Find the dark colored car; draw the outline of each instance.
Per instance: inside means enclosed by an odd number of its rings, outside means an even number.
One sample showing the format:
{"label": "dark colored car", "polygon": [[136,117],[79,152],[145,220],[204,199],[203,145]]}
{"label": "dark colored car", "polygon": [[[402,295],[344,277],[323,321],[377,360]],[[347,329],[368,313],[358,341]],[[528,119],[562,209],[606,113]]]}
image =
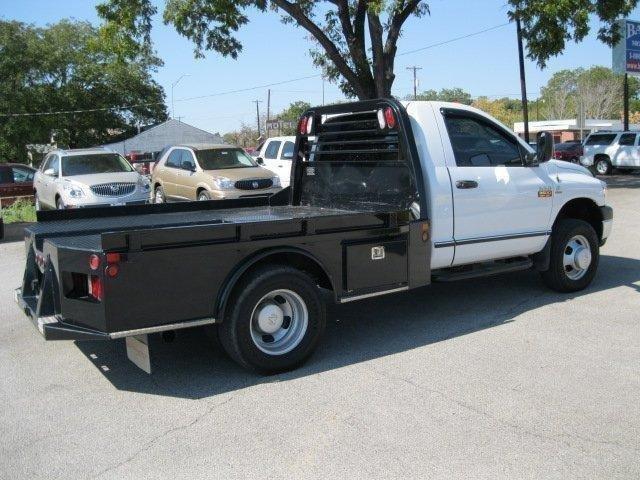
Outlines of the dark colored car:
{"label": "dark colored car", "polygon": [[583,149],[582,144],[576,141],[570,141],[557,144],[555,146],[554,159],[562,160],[574,163],[579,163],[579,159],[583,154]]}
{"label": "dark colored car", "polygon": [[157,152],[144,152],[134,151],[125,155],[125,157],[138,172],[142,175],[150,175],[152,172],[156,162],[157,156]]}
{"label": "dark colored car", "polygon": [[20,197],[32,197],[34,192],[33,185],[33,181],[36,170],[26,165],[9,163],[7,164],[0,164],[0,206],[5,207],[13,203]]}

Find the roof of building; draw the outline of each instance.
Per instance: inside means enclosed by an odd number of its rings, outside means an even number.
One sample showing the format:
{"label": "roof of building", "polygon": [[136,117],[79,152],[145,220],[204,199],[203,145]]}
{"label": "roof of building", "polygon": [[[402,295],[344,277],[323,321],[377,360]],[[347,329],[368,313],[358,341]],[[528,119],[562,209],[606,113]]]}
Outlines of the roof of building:
{"label": "roof of building", "polygon": [[135,136],[125,140],[105,145],[104,146],[123,155],[133,151],[142,152],[155,152],[160,151],[169,145],[205,143],[208,144],[220,144],[224,143],[222,137],[218,134],[211,133],[183,122],[176,119],[169,119],[169,120],[143,131]]}

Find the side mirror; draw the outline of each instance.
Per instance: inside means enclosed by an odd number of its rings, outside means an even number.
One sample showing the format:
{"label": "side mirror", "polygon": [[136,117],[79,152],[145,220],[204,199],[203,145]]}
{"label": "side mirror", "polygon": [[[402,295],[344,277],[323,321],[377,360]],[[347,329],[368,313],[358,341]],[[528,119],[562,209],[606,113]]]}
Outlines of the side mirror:
{"label": "side mirror", "polygon": [[552,158],[554,145],[552,133],[544,131],[538,133],[537,138],[537,159],[539,163],[546,162]]}
{"label": "side mirror", "polygon": [[256,161],[259,165],[264,165],[264,161],[262,157],[258,157],[257,156]]}
{"label": "side mirror", "polygon": [[194,172],[196,169],[194,164],[188,161],[183,161],[181,165],[182,169],[185,170],[189,171]]}
{"label": "side mirror", "polygon": [[53,168],[49,168],[45,170],[44,171],[43,173],[48,176],[55,176],[55,170]]}

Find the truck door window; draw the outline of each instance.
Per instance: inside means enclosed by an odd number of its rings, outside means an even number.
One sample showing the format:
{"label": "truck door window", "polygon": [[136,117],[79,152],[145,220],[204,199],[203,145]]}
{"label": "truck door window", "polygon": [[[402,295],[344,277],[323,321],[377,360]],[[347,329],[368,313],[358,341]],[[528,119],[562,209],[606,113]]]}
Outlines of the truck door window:
{"label": "truck door window", "polygon": [[271,141],[267,146],[265,153],[265,159],[277,159],[278,151],[280,147],[281,143],[280,141]]}
{"label": "truck door window", "polygon": [[283,146],[281,156],[280,154],[280,159],[290,160],[293,158],[294,144],[294,143],[290,141],[286,141]]}
{"label": "truck door window", "polygon": [[184,150],[180,149],[174,149],[169,155],[169,156],[165,164],[168,167],[177,168],[181,168],[182,151]]}
{"label": "truck door window", "polygon": [[510,137],[487,122],[471,117],[446,115],[445,120],[457,166],[469,166],[476,167],[505,165],[506,166],[523,166],[521,150],[516,139]]}
{"label": "truck door window", "polygon": [[636,134],[626,133],[628,134],[622,134],[619,140],[619,145],[624,146],[632,146],[635,144]]}

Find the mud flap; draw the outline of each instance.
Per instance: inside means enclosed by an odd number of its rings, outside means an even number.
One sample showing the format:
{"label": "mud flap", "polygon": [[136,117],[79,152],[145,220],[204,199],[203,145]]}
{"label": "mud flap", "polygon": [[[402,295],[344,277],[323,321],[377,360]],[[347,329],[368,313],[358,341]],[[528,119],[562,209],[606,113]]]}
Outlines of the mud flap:
{"label": "mud flap", "polygon": [[138,367],[147,373],[151,375],[151,366],[148,342],[148,334],[143,334],[134,336],[126,337],[126,345],[127,357]]}

